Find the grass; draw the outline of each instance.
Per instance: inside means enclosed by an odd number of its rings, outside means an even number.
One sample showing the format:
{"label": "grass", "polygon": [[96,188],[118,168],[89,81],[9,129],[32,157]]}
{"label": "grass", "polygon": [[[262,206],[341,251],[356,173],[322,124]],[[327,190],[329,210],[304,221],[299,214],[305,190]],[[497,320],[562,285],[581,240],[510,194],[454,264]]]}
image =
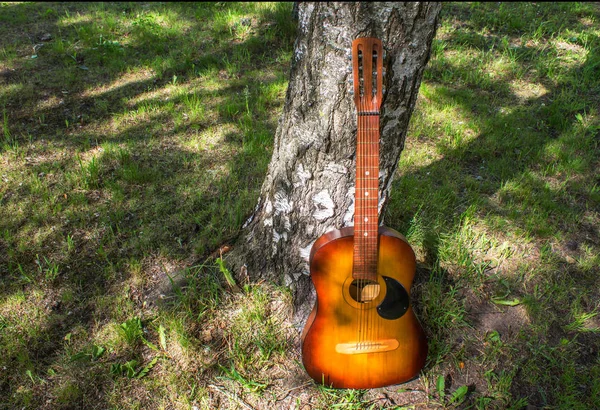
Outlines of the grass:
{"label": "grass", "polygon": [[384,222],[406,234],[419,257],[413,298],[431,347],[422,377],[406,385],[368,391],[334,390],[312,384],[301,367],[298,331],[291,326],[292,294],[277,284],[250,282],[210,256],[220,245],[231,242],[254,207],[270,158],[274,133],[284,100],[295,32],[290,3],[4,3],[0,5],[0,107],[2,114],[0,151],[0,408],[235,408],[240,407],[520,409],[524,408],[583,409],[600,407],[599,315],[600,195],[598,172],[600,85],[600,11],[594,3],[445,3]]}

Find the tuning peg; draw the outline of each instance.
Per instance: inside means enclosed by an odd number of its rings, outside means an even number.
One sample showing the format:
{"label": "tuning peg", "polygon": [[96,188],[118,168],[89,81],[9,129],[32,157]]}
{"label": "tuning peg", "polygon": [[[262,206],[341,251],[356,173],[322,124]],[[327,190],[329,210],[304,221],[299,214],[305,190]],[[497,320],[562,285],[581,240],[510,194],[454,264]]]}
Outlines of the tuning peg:
{"label": "tuning peg", "polygon": [[350,90],[349,93],[350,95],[354,95],[354,91],[352,90]]}
{"label": "tuning peg", "polygon": [[348,52],[346,55],[346,57],[348,60],[352,60],[352,56],[351,52]]}
{"label": "tuning peg", "polygon": [[382,56],[385,61],[387,54],[386,50],[383,50],[382,55]]}

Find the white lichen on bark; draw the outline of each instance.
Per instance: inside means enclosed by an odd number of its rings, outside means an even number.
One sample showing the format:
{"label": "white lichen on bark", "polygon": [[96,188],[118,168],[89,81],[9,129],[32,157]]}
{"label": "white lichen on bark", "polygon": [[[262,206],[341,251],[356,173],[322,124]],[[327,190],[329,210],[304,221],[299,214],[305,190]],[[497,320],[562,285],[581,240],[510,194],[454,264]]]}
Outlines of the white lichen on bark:
{"label": "white lichen on bark", "polygon": [[315,206],[316,210],[314,211],[312,216],[318,221],[322,221],[329,218],[334,215],[335,205],[330,195],[328,190],[322,190],[313,196],[313,202]]}

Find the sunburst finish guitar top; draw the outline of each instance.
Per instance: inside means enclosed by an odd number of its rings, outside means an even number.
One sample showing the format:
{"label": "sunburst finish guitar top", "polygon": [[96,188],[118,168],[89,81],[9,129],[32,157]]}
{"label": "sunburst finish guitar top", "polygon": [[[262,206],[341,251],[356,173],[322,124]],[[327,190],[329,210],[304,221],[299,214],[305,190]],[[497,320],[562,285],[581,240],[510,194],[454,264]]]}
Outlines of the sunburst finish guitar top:
{"label": "sunburst finish guitar top", "polygon": [[376,38],[359,38],[352,43],[354,83],[354,100],[358,113],[355,205],[354,226],[329,232],[317,239],[311,250],[310,263],[311,277],[317,293],[317,300],[305,326],[302,336],[302,351],[303,363],[309,375],[319,383],[338,388],[375,388],[401,383],[416,377],[423,366],[427,355],[427,344],[424,333],[412,309],[410,295],[416,264],[414,252],[404,237],[392,229],[378,226],[379,162],[379,112],[382,96],[382,44]]}

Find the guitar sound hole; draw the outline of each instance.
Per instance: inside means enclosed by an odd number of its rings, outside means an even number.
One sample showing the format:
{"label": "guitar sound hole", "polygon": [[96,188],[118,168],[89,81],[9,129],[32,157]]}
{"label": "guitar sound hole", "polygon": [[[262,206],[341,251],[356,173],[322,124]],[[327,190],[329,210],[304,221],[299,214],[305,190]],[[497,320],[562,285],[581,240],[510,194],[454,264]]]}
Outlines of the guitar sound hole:
{"label": "guitar sound hole", "polygon": [[380,289],[380,284],[376,281],[365,279],[356,279],[350,284],[349,291],[350,295],[355,302],[362,303],[368,303],[375,299],[379,295]]}

